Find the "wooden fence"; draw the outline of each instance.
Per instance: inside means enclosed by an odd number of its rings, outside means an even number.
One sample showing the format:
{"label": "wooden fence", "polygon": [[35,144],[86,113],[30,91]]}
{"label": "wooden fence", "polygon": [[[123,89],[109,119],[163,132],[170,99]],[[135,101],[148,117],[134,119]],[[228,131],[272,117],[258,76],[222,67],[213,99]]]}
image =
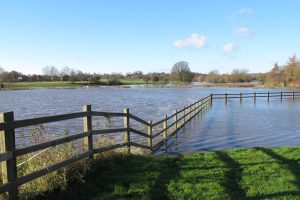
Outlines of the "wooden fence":
{"label": "wooden fence", "polygon": [[229,93],[221,94],[212,94],[212,98],[213,100],[218,99],[224,99],[226,103],[228,100],[229,99],[240,99],[241,102],[244,99],[253,99],[253,101],[256,101],[258,97],[259,98],[264,98],[268,100],[270,100],[270,98],[280,98],[281,100],[284,98],[290,98],[295,99],[295,97],[299,97],[300,96],[300,92],[291,91],[288,91],[284,92],[261,92],[247,93],[243,93],[227,94]]}
{"label": "wooden fence", "polygon": [[[180,129],[196,115],[211,104],[213,94],[206,97],[187,106],[180,110],[176,110],[174,114],[165,117],[157,122],[147,121],[140,118],[130,113],[128,109],[124,109],[124,113],[101,112],[93,111],[90,105],[85,105],[82,112],[59,115],[20,120],[14,120],[14,112],[9,112],[0,114],[0,138],[1,150],[0,157],[2,177],[3,184],[0,187],[0,193],[8,192],[9,199],[18,199],[18,187],[26,183],[66,166],[85,158],[94,159],[92,155],[119,148],[126,148],[129,154],[132,147],[139,147],[154,152],[163,145],[167,145],[167,141]],[[69,159],[36,171],[21,177],[17,177],[17,157],[45,149],[84,138],[84,142],[85,152]],[[15,133],[15,129],[42,124],[56,122],[66,120],[75,119],[78,118],[83,118],[84,131],[81,133],[26,147],[20,148],[16,148]],[[92,116],[115,117],[120,117],[124,119],[124,127],[120,128],[111,128],[107,129],[93,130],[92,125]],[[124,142],[100,148],[94,148],[93,141],[93,136],[103,134],[108,134],[110,133],[119,133],[124,134]],[[137,143],[131,140],[131,133],[137,134],[144,138],[147,138],[147,144],[143,144]],[[147,133],[133,128],[130,122],[132,119],[147,127]],[[155,128],[162,125],[162,129]]]}

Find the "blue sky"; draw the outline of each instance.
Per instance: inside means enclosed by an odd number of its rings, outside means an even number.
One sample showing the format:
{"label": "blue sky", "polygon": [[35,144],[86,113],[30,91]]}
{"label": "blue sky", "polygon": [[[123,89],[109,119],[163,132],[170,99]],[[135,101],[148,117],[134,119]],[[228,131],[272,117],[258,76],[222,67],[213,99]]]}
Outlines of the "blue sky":
{"label": "blue sky", "polygon": [[146,72],[163,71],[168,72],[175,62],[183,60],[189,62],[192,71],[206,73],[217,68],[221,72],[230,72],[235,68],[247,68],[251,72],[267,72],[275,62],[282,64],[286,63],[289,56],[299,54],[300,40],[300,27],[298,23],[300,16],[300,1],[296,0],[165,0],[129,0],[125,1],[107,0],[25,0],[0,0],[0,65],[7,70],[16,70],[25,73],[42,73],[41,69],[49,64],[60,68],[67,66],[87,72],[105,73],[118,72],[131,72],[139,70]]}

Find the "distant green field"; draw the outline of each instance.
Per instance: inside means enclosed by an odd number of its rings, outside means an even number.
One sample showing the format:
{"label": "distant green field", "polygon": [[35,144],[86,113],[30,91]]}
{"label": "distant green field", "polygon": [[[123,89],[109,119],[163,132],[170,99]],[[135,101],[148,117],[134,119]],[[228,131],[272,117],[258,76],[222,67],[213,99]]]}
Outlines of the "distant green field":
{"label": "distant green field", "polygon": [[105,199],[150,199],[168,199],[191,200],[202,199],[239,200],[250,199],[248,200],[271,199],[300,199],[300,147],[283,147],[279,148],[260,148],[240,149],[207,153],[196,153],[183,155],[169,156],[146,157],[140,156],[122,156],[99,161],[98,165],[94,168],[94,172],[87,177],[82,184],[76,184],[69,187],[64,191],[53,193],[40,199],[79,199],[77,200],[92,199],[96,200]]}
{"label": "distant green field", "polygon": [[[75,82],[65,81],[48,81],[28,82],[17,82],[3,83],[5,88],[8,89],[27,89],[41,87],[49,88],[58,87],[71,87],[71,88],[75,87],[88,86],[107,85],[107,80],[105,79],[100,79],[102,80],[98,83],[91,83],[87,81],[79,81]],[[121,85],[130,85],[149,84],[161,84],[163,83],[157,82],[148,82],[148,83],[142,80],[129,80],[124,79],[120,80]],[[181,82],[172,81],[174,82],[166,82],[168,83],[177,84]]]}
{"label": "distant green field", "polygon": [[60,81],[58,82],[18,82],[8,83],[4,83],[4,86],[8,88],[24,88],[41,87],[64,87],[71,86],[75,85],[70,82],[64,81]]}

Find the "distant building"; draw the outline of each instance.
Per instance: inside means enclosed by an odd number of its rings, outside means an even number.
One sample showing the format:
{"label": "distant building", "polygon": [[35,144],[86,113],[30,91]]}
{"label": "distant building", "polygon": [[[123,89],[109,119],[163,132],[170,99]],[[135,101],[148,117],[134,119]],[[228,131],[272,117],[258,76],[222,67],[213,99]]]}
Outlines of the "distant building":
{"label": "distant building", "polygon": [[41,75],[40,75],[32,74],[34,75],[29,75],[28,77],[28,81],[42,81],[43,79]]}
{"label": "distant building", "polygon": [[18,81],[28,81],[28,76],[24,75],[22,75],[18,77]]}
{"label": "distant building", "polygon": [[36,81],[41,81],[42,80],[42,76],[41,75],[37,75],[36,77]]}
{"label": "distant building", "polygon": [[60,77],[61,81],[68,81],[69,79],[69,75],[65,75]]}

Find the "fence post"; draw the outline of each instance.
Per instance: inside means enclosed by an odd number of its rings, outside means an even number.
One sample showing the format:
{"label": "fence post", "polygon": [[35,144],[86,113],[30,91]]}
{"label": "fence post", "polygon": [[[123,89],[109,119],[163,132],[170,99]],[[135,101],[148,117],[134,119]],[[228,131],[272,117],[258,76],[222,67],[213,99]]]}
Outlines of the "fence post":
{"label": "fence post", "polygon": [[192,110],[192,104],[190,104],[189,111],[189,120],[191,120]]}
{"label": "fence post", "polygon": [[177,117],[178,112],[177,114],[177,110],[175,110],[175,114],[174,118],[175,122],[175,130],[177,135],[178,124],[177,121],[178,118]]}
{"label": "fence post", "polygon": [[129,116],[129,110],[130,109],[126,108],[124,110],[125,117],[124,115],[124,128],[127,128],[127,132],[126,130],[124,134],[124,139],[127,144],[127,153],[129,154],[131,153],[130,144],[130,131]]}
{"label": "fence post", "polygon": [[268,100],[269,102],[270,95],[269,91],[268,94]]}
{"label": "fence post", "polygon": [[148,136],[149,134],[148,143],[148,147],[150,147],[152,153],[153,149],[152,148],[152,121],[148,121],[149,124],[148,129]]}
{"label": "fence post", "polygon": [[[91,105],[86,105],[83,107],[83,111],[88,113],[88,115],[84,117],[84,132],[88,132],[88,137],[87,135],[84,139],[84,146],[85,150],[89,151],[93,151],[93,144],[92,127],[92,117],[91,113],[92,109],[91,110]],[[89,157],[89,159],[93,159],[93,152]]]}
{"label": "fence post", "polygon": [[227,93],[225,93],[225,103],[227,103]]}
{"label": "fence post", "polygon": [[163,127],[165,130],[163,135],[165,148],[167,148],[167,140],[168,134],[167,125],[168,127],[167,119],[167,115],[165,115],[165,119],[163,125]]}
{"label": "fence post", "polygon": [[184,121],[184,126],[186,122],[185,114],[186,115],[185,109],[186,111],[185,105],[184,107],[183,113],[184,119],[183,117]]}
{"label": "fence post", "polygon": [[282,99],[282,90],[281,92],[281,101]]}
{"label": "fence post", "polygon": [[240,104],[242,101],[242,93],[240,93]]}
{"label": "fence post", "polygon": [[[3,184],[10,182],[13,183],[16,181],[17,177],[17,173],[16,158],[13,153],[13,158],[10,159],[2,162],[1,163],[2,180]],[[0,132],[0,136],[1,152],[15,151],[15,130],[13,129],[8,129],[10,130],[5,130]],[[12,112],[8,112],[6,113],[1,113],[0,116],[0,123],[3,122],[10,122],[14,121],[14,113]],[[18,199],[18,187],[14,187],[14,188],[9,191],[8,190],[9,198],[10,199],[14,200]]]}
{"label": "fence post", "polygon": [[254,92],[254,103],[256,100],[256,92]]}
{"label": "fence post", "polygon": [[210,97],[210,102],[212,106],[213,100],[213,94],[211,92]]}
{"label": "fence post", "polygon": [[203,105],[203,99],[201,99],[200,102],[200,109],[202,115]]}
{"label": "fence post", "polygon": [[294,95],[295,92],[293,90],[293,99],[294,101],[295,93]]}

